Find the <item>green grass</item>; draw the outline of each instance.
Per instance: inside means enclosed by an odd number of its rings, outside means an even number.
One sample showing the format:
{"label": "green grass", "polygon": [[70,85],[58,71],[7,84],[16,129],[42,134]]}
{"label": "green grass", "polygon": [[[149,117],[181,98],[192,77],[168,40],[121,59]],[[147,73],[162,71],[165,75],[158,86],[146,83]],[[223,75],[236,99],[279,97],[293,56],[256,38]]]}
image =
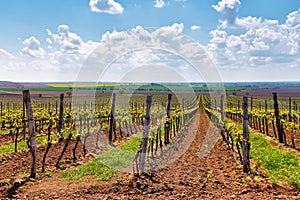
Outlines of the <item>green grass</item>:
{"label": "green grass", "polygon": [[284,151],[272,146],[264,137],[259,135],[251,134],[250,137],[251,148],[250,152],[250,156],[258,165],[258,167],[262,167],[267,175],[273,180],[271,181],[282,180],[286,181],[290,184],[295,186],[300,190],[300,159],[295,155],[291,153]]}
{"label": "green grass", "polygon": [[8,130],[0,130],[0,135],[6,135],[10,133],[10,131]]}
{"label": "green grass", "polygon": [[[15,143],[13,143],[8,145],[2,146],[0,146],[0,154],[11,152],[14,152],[15,148]],[[23,141],[18,142],[17,146],[17,150],[19,151],[23,149],[28,147],[27,145],[27,141],[25,140],[21,140]],[[47,141],[48,136],[47,135],[45,136],[40,136],[36,138],[36,143],[39,144],[46,143]],[[51,136],[52,140],[56,140],[58,137],[58,135],[54,134],[52,135]]]}
{"label": "green grass", "polygon": [[[262,169],[265,174],[270,178],[272,183],[278,183],[279,180],[287,181],[289,184],[293,185],[299,189],[300,189],[300,160],[295,154],[285,151],[273,146],[264,138],[263,134],[258,135],[250,132],[250,158],[255,161],[255,168]],[[238,130],[242,132],[242,127],[237,125]]]}
{"label": "green grass", "polygon": [[94,160],[85,165],[81,166],[70,172],[64,171],[61,176],[62,178],[70,180],[78,180],[85,176],[89,175],[93,175],[97,176],[97,180],[104,180],[102,181],[109,180],[117,171],[117,170],[107,166],[100,162],[95,159]]}
{"label": "green grass", "polygon": [[60,88],[56,87],[52,87],[48,86],[50,87],[46,87],[30,88],[0,88],[0,90],[4,91],[15,92],[20,92],[26,89],[29,89],[31,91],[41,91],[39,92],[52,91],[57,92],[59,91],[64,92],[69,90],[69,87],[62,87]]}
{"label": "green grass", "polygon": [[140,147],[141,137],[135,137],[130,140],[126,143],[117,148],[113,148],[106,152],[101,154],[90,162],[84,165],[80,166],[74,170],[70,171],[64,171],[61,176],[62,178],[70,180],[78,180],[88,175],[93,175],[97,177],[97,180],[110,180],[113,175],[118,172],[118,169],[129,166],[133,160],[136,153]]}
{"label": "green grass", "polygon": [[[15,146],[15,145],[13,142],[12,144],[4,146],[1,146],[0,149],[0,154],[4,153],[13,152],[14,152]],[[17,146],[17,150],[19,151],[23,149],[28,147],[26,141],[22,140],[24,141],[18,142]],[[41,136],[43,137],[39,137],[36,139],[36,143],[38,144],[41,144],[47,137],[48,136]]]}

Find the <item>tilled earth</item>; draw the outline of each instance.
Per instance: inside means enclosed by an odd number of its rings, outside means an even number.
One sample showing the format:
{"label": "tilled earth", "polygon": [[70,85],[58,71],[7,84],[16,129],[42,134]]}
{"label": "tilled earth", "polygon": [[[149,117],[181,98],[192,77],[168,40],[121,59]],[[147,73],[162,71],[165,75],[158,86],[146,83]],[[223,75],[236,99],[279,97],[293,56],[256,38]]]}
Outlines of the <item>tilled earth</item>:
{"label": "tilled earth", "polygon": [[[131,174],[120,172],[109,181],[104,182],[96,181],[94,177],[87,177],[79,181],[68,181],[59,179],[60,170],[54,171],[51,177],[43,177],[38,181],[31,181],[18,183],[9,188],[2,191],[2,199],[8,198],[23,199],[300,199],[300,194],[299,190],[285,183],[281,183],[281,186],[272,185],[269,180],[262,175],[248,175],[243,173],[240,165],[235,161],[226,145],[222,141],[217,142],[212,151],[206,156],[202,158],[199,155],[199,150],[202,143],[208,130],[210,121],[200,108],[200,117],[198,114],[187,130],[197,132],[196,138],[186,152],[177,160],[164,168],[145,176],[135,176]],[[0,178],[8,178],[14,174],[20,173],[25,169],[20,166],[25,161],[21,159],[15,163],[1,164]],[[66,157],[70,154],[66,153]],[[12,190],[15,193],[11,194]]]}

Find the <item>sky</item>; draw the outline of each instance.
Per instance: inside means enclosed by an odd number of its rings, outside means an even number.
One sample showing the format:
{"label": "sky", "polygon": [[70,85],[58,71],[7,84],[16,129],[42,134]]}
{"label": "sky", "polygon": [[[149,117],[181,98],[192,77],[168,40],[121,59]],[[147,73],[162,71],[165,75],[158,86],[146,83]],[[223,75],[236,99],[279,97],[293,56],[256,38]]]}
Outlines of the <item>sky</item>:
{"label": "sky", "polygon": [[64,81],[86,80],[110,81],[131,80],[159,81],[164,80],[205,81],[210,80],[231,82],[236,81],[300,81],[300,0],[143,0],[4,0],[0,0],[0,81],[35,81],[39,82]]}

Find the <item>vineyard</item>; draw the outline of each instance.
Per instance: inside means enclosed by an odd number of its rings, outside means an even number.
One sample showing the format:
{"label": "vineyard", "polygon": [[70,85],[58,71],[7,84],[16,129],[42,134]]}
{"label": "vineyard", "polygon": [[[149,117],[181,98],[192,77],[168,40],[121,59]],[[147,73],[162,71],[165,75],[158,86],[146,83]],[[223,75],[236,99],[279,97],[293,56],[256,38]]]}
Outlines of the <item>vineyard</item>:
{"label": "vineyard", "polygon": [[[299,156],[300,144],[300,100],[274,96],[270,98],[262,97],[249,97],[248,105],[243,103],[243,97],[234,95],[229,96],[185,93],[135,94],[118,93],[108,94],[98,94],[94,96],[74,96],[62,94],[55,96],[30,95],[29,91],[23,91],[23,95],[9,96],[2,95],[0,101],[0,182],[2,198],[32,198],[49,199],[70,198],[137,199],[172,196],[176,199],[189,198],[221,198],[229,199],[237,197],[256,198],[280,197],[290,199],[299,197],[300,160],[296,155],[290,161],[289,169],[294,175],[286,174],[279,180],[290,183],[281,185],[274,180],[265,178],[267,173],[262,172],[262,163],[251,156],[256,154],[253,144],[252,132],[247,139],[243,138],[244,129],[239,127],[245,120],[245,104],[248,110],[247,118],[250,130],[272,138],[270,142],[274,147],[279,144],[292,150]],[[90,178],[95,185],[90,185]]]}
{"label": "vineyard", "polygon": [[[249,123],[250,127],[268,136],[278,139],[279,142],[297,150],[300,150],[300,111],[298,107],[299,101],[298,97],[293,100],[291,97],[281,97],[280,101],[277,98],[277,94],[275,93],[267,99],[259,98],[255,98],[251,97],[249,103]],[[242,99],[237,97],[228,98],[226,113],[227,117],[233,122],[237,123],[241,123],[243,114],[241,107]]]}

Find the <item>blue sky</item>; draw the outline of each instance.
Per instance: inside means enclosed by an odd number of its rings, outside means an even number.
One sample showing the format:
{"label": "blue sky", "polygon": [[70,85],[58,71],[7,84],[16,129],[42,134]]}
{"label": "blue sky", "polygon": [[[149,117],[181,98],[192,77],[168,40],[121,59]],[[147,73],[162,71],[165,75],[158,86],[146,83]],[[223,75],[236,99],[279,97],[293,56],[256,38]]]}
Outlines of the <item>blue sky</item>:
{"label": "blue sky", "polygon": [[[76,80],[77,75],[88,56],[102,43],[115,36],[119,37],[139,27],[142,29],[153,28],[170,31],[175,31],[186,36],[199,43],[217,68],[223,81],[257,81],[300,80],[300,0],[220,0],[84,0],[1,0],[0,5],[0,63],[1,69],[0,80],[17,81],[65,81]],[[152,62],[148,60],[147,67],[151,68]],[[188,79],[196,82],[197,77]],[[167,30],[162,27],[169,27]]]}

